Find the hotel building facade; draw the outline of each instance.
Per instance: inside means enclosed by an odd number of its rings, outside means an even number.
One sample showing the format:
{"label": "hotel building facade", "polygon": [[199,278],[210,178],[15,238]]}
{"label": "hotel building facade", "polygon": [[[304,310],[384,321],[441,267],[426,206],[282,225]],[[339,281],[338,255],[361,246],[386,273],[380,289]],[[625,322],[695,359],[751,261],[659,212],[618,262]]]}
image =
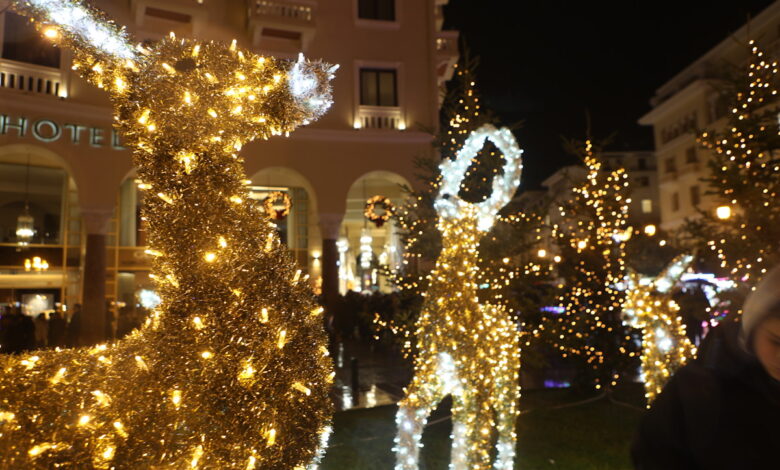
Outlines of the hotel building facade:
{"label": "hotel building facade", "polygon": [[[285,137],[246,145],[241,152],[254,199],[262,200],[275,190],[287,194],[293,206],[286,218],[277,222],[283,241],[327,299],[340,291],[385,288],[378,265],[397,263],[399,246],[393,222],[377,227],[364,219],[364,202],[373,195],[384,195],[397,205],[405,197],[401,185],[414,185],[414,157],[433,156],[431,129],[437,129],[442,89],[458,59],[456,31],[442,31],[442,8],[449,0],[133,0],[121,1],[97,0],[92,3],[129,30],[137,41],[154,41],[172,32],[181,37],[230,42],[235,38],[241,46],[258,53],[293,59],[300,53],[341,66],[334,81],[334,106],[322,119]],[[135,182],[131,156],[112,126],[111,109],[106,95],[71,72],[71,52],[53,47],[36,33],[27,20],[4,9],[8,2],[0,1],[0,158],[0,304],[22,304],[30,315],[60,305],[84,304],[85,324],[102,317],[109,303],[129,308],[154,302],[154,286],[149,278],[150,260],[145,253],[144,224],[139,212],[145,195]],[[32,217],[34,234],[28,245],[22,247],[16,234],[21,217]],[[39,257],[49,269],[25,268],[25,261]],[[360,251],[370,252],[371,266],[361,266]]]}

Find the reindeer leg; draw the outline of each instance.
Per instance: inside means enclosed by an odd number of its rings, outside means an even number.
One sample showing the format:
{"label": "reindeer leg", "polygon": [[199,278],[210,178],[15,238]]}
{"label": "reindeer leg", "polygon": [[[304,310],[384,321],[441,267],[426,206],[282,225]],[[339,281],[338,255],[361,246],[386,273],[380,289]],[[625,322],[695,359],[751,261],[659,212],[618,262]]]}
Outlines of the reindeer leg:
{"label": "reindeer leg", "polygon": [[[517,437],[515,430],[517,418],[519,414],[518,403],[520,394],[516,382],[510,387],[506,387],[501,384],[497,384],[494,391],[498,396],[495,401],[495,418],[497,426],[498,437],[496,446],[497,452],[497,456],[493,466],[493,470],[512,470],[514,466],[516,442]],[[509,390],[509,393],[502,393],[503,390]]]}
{"label": "reindeer leg", "polygon": [[450,470],[486,470],[490,469],[491,432],[493,424],[492,411],[489,407],[485,391],[475,390],[470,390],[459,396],[453,396],[453,444],[451,456]]}
{"label": "reindeer leg", "polygon": [[406,397],[400,402],[396,418],[398,433],[395,439],[396,466],[394,470],[417,470],[419,463],[419,453],[422,446],[421,439],[424,427],[430,414],[442,399],[444,395],[440,383],[433,377],[425,377],[417,375],[407,389]]}

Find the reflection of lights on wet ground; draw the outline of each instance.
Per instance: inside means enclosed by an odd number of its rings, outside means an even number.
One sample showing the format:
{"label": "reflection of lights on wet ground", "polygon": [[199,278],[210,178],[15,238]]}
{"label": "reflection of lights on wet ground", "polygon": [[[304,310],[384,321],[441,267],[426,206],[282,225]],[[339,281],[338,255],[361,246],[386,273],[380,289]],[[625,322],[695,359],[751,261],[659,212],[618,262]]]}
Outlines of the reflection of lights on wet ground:
{"label": "reflection of lights on wet ground", "polygon": [[376,384],[373,384],[370,389],[366,394],[365,396],[366,402],[365,406],[369,408],[374,407],[377,405],[377,401],[376,396],[377,388]]}
{"label": "reflection of lights on wet ground", "polygon": [[344,385],[341,387],[342,397],[342,409],[346,410],[351,408],[353,404],[351,389],[348,385]]}

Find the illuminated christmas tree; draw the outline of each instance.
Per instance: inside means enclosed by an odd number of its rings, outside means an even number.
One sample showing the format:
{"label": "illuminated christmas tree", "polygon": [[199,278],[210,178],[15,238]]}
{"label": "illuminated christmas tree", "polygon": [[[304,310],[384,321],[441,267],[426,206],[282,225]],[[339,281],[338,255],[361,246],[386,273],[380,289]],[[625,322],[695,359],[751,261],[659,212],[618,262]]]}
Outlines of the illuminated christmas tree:
{"label": "illuminated christmas tree", "polygon": [[723,130],[708,130],[700,134],[699,141],[704,148],[710,150],[712,156],[708,163],[711,175],[706,180],[718,203],[717,211],[702,214],[701,218],[687,224],[686,232],[712,252],[733,279],[750,286],[754,285],[768,269],[780,262],[780,206],[777,202],[780,191],[780,160],[777,155],[780,144],[778,128],[777,62],[767,57],[754,41],[750,41],[750,59],[744,69],[726,81],[723,97],[729,100],[729,113]]}
{"label": "illuminated christmas tree", "polygon": [[586,141],[582,156],[588,171],[586,181],[573,189],[573,198],[559,207],[562,222],[552,228],[562,261],[558,265],[558,274],[565,289],[558,300],[563,312],[544,317],[541,324],[541,335],[564,357],[582,364],[580,380],[599,389],[615,385],[620,376],[630,370],[634,370],[639,356],[636,345],[631,336],[631,329],[623,323],[621,316],[624,294],[619,287],[625,276],[624,246],[627,233],[626,220],[628,212],[628,179],[624,170],[604,171],[601,163],[595,155],[590,141]]}
{"label": "illuminated christmas tree", "polygon": [[305,469],[326,440],[332,407],[329,393],[333,375],[320,313],[305,276],[293,261],[263,210],[249,198],[239,151],[246,142],[286,133],[326,112],[331,103],[332,66],[303,60],[283,61],[257,55],[233,45],[168,38],[148,47],[131,46],[123,31],[78,0],[31,0],[15,3],[19,11],[34,18],[47,35],[74,50],[73,68],[95,85],[107,91],[114,105],[116,127],[124,133],[138,169],[138,177],[150,192],[143,216],[148,220],[149,254],[154,257],[153,274],[162,302],[143,327],[118,343],[60,351],[45,351],[0,359],[0,469],[42,468],[103,469],[118,468]]}

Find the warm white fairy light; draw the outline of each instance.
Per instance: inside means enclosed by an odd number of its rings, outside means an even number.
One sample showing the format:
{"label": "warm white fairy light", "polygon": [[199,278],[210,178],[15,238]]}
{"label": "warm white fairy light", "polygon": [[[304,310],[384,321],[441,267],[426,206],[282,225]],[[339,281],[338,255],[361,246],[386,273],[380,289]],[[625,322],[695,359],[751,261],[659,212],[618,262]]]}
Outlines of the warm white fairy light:
{"label": "warm white fairy light", "polygon": [[695,356],[696,349],[685,334],[685,326],[678,314],[679,307],[672,298],[671,291],[693,260],[692,255],[680,255],[672,261],[660,275],[653,279],[643,279],[636,273],[628,274],[625,283],[625,301],[623,307],[623,316],[628,325],[642,330],[642,370],[641,377],[645,385],[645,392],[648,406],[652,403],[676,370]]}
{"label": "warm white fairy light", "polygon": [[[83,6],[80,2],[69,0],[24,0],[34,8],[42,10],[43,16],[70,34],[78,36],[89,42],[91,46],[107,54],[124,59],[136,59],[136,53],[129,43],[123,30],[119,30],[110,26],[96,18],[92,11]],[[46,35],[50,38],[56,38],[57,35]]]}
{"label": "warm white fairy light", "polygon": [[[430,276],[430,283],[415,331],[418,353],[415,359],[415,375],[402,400],[396,418],[398,429],[395,445],[397,470],[417,470],[423,428],[431,411],[448,395],[452,395],[453,437],[450,470],[511,470],[514,466],[516,434],[514,430],[518,413],[520,348],[517,328],[504,307],[480,303],[477,297],[479,245],[481,238],[494,224],[498,212],[511,198],[519,183],[521,169],[520,150],[508,129],[497,130],[489,124],[472,133],[455,161],[441,163],[442,185],[434,205],[438,213],[438,227],[442,234],[442,251]],[[496,177],[492,194],[484,203],[474,204],[462,200],[457,195],[468,166],[484,144],[489,138],[503,151],[506,162],[503,177]]]}
{"label": "warm white fairy light", "polygon": [[[291,132],[298,126],[317,118],[325,110],[310,99],[330,100],[331,65],[309,62],[290,63],[215,42],[198,43],[169,36],[135,54],[119,30],[86,4],[73,0],[14,2],[15,9],[36,19],[39,30],[54,24],[62,33],[52,40],[72,50],[75,70],[90,82],[108,92],[115,107],[115,124],[124,134],[145,189],[150,191],[144,210],[156,289],[161,301],[141,328],[113,344],[0,358],[0,468],[215,468],[224,469],[305,468],[322,450],[323,440],[328,434],[332,407],[329,395],[333,376],[321,315],[306,279],[280,241],[273,226],[249,195],[239,150],[245,143]],[[301,74],[318,81],[303,97],[292,93],[290,69],[297,65]]]}

